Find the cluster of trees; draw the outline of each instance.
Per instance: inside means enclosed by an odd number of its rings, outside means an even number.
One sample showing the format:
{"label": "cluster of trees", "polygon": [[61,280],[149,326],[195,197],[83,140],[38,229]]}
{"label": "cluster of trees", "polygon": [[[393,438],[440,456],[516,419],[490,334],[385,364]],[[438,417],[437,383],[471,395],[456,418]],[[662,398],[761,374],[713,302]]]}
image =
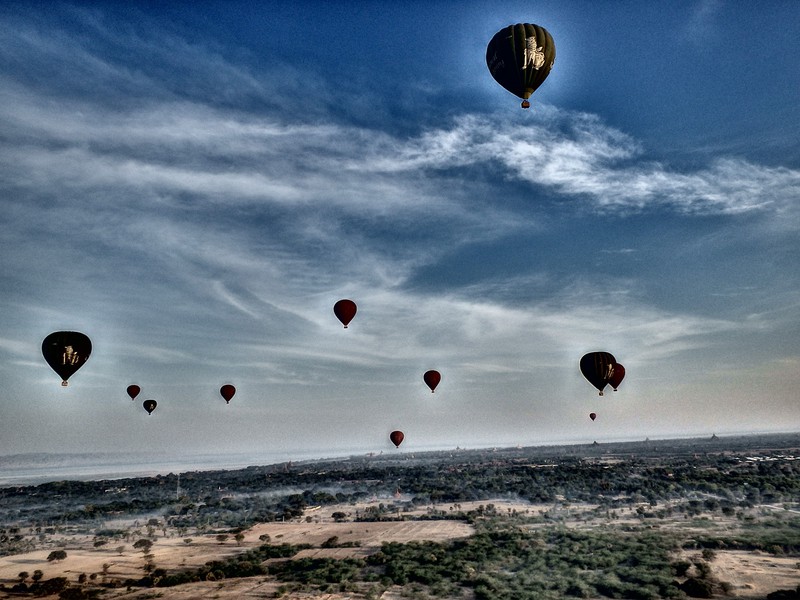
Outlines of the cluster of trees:
{"label": "cluster of trees", "polygon": [[[350,502],[399,490],[414,497],[414,503],[475,501],[511,495],[539,504],[559,501],[597,503],[604,507],[645,502],[654,504],[701,495],[701,499],[712,504],[704,509],[730,511],[763,503],[796,502],[800,495],[800,461],[782,460],[744,461],[743,454],[754,450],[743,441],[688,441],[483,451],[428,453],[412,458],[362,458],[340,461],[315,461],[294,466],[276,465],[228,471],[182,473],[180,483],[181,497],[176,499],[177,475],[94,482],[65,481],[0,489],[0,522],[7,525],[0,533],[0,553],[17,552],[38,540],[20,535],[20,527],[26,527],[37,537],[66,524],[98,524],[110,516],[163,512],[173,527],[245,527],[253,523],[296,518],[308,506]],[[781,441],[800,447],[800,439],[790,438]],[[686,510],[703,511],[704,506],[687,504]],[[739,453],[730,449],[741,446]]]}
{"label": "cluster of trees", "polygon": [[713,578],[707,563],[713,559],[713,550],[706,549],[692,561],[673,561],[670,557],[683,545],[679,534],[650,531],[625,532],[612,529],[588,532],[560,527],[531,531],[509,517],[494,517],[480,523],[476,534],[468,539],[445,543],[421,542],[384,544],[380,551],[362,559],[305,558],[264,563],[268,558],[289,558],[308,546],[264,545],[226,560],[210,562],[202,568],[178,573],[154,571],[149,578],[127,584],[149,584],[164,587],[197,581],[261,575],[269,575],[287,584],[286,589],[316,589],[324,591],[346,591],[370,589],[379,592],[391,586],[416,587],[435,597],[460,596],[463,588],[470,588],[477,600],[539,600],[601,597],[652,600],[667,598],[708,597],[712,594],[731,592],[730,586]]}

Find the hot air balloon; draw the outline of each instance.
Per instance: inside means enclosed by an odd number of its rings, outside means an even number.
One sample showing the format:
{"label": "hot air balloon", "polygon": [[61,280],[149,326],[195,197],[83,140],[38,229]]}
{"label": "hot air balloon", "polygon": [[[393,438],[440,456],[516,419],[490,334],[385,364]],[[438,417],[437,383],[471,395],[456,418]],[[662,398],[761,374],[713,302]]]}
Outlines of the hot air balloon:
{"label": "hot air balloon", "polygon": [[593,421],[595,420],[597,416],[596,413],[593,412],[589,414],[590,419]]}
{"label": "hot air balloon", "polygon": [[150,414],[154,411],[157,405],[157,401],[150,399],[143,401],[143,406],[146,411]]}
{"label": "hot air balloon", "polygon": [[390,438],[391,442],[397,447],[401,444],[404,439],[404,435],[402,431],[397,430],[390,433]]}
{"label": "hot air balloon", "polygon": [[609,383],[613,389],[613,391],[617,391],[618,387],[624,378],[625,376],[625,369],[623,365],[619,363],[614,363],[611,376],[609,379]]}
{"label": "hot air balloon", "polygon": [[613,366],[616,361],[613,355],[607,352],[592,352],[584,355],[580,361],[580,369],[585,378],[594,386],[599,390],[599,395],[603,396],[603,389],[608,384],[613,372]]}
{"label": "hot air balloon", "polygon": [[428,370],[423,374],[423,379],[426,384],[431,390],[432,394],[435,390],[435,389],[441,380],[441,375],[438,371],[434,370]]}
{"label": "hot air balloon", "polygon": [[335,303],[333,310],[336,316],[342,323],[345,329],[347,328],[349,323],[354,317],[357,311],[357,306],[352,300],[346,299],[341,299]]}
{"label": "hot air balloon", "polygon": [[523,99],[521,106],[527,109],[530,105],[528,98],[544,81],[551,71],[555,58],[555,46],[552,36],[543,27],[533,24],[525,23],[507,26],[496,33],[487,46],[486,59],[487,65],[492,76],[500,85],[510,92]]}
{"label": "hot air balloon", "polygon": [[225,400],[228,404],[235,394],[236,390],[234,386],[229,384],[224,384],[220,389],[220,393]]}
{"label": "hot air balloon", "polygon": [[91,354],[92,346],[90,339],[84,333],[69,331],[58,331],[48,335],[42,342],[42,352],[46,361],[50,366],[62,379],[61,386],[67,386],[69,377],[75,373],[87,360]]}
{"label": "hot air balloon", "polygon": [[134,385],[129,385],[126,390],[131,399],[131,400],[135,400],[136,396],[137,397],[141,390],[140,386],[133,384]]}

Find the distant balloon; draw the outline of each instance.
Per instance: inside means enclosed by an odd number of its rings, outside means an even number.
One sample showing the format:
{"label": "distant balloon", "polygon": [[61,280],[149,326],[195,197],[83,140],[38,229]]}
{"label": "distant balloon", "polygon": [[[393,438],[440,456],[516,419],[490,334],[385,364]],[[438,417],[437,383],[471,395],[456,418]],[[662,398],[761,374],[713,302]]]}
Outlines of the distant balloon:
{"label": "distant balloon", "polygon": [[596,413],[593,412],[589,414],[590,419],[593,421],[595,420],[597,416]]}
{"label": "distant balloon", "polygon": [[127,388],[127,392],[131,399],[131,400],[135,400],[136,396],[137,397],[141,390],[140,386],[133,384],[135,385],[129,385]]}
{"label": "distant balloon", "polygon": [[617,389],[620,384],[625,376],[625,369],[623,365],[619,363],[613,363],[613,370],[610,378],[609,379],[609,383],[613,389],[613,391],[617,391]]}
{"label": "distant balloon", "polygon": [[229,384],[225,384],[220,389],[220,393],[225,400],[228,404],[235,394],[236,390],[234,386]]}
{"label": "distant balloon", "polygon": [[549,74],[553,66],[555,58],[555,46],[552,36],[543,27],[528,23],[507,26],[495,34],[487,46],[486,60],[491,76],[503,87],[523,100],[521,107],[527,108],[531,105],[527,98],[542,84]]}
{"label": "distant balloon", "polygon": [[352,300],[346,299],[341,299],[335,303],[333,310],[337,318],[341,321],[345,328],[347,328],[349,324],[356,314],[357,310],[357,306]]}
{"label": "distant balloon", "polygon": [[429,370],[424,373],[423,379],[426,384],[431,390],[432,394],[433,393],[441,380],[441,375],[438,371],[434,370]]}
{"label": "distant balloon", "polygon": [[150,414],[154,411],[157,405],[157,401],[150,399],[144,401],[143,404],[144,409]]}
{"label": "distant balloon", "polygon": [[585,378],[595,387],[599,390],[599,395],[603,396],[603,389],[608,384],[613,372],[613,366],[616,361],[613,355],[607,352],[591,352],[582,357],[580,363],[580,369]]}
{"label": "distant balloon", "polygon": [[390,437],[391,442],[397,447],[403,442],[404,436],[403,432],[398,430],[391,432]]}
{"label": "distant balloon", "polygon": [[43,340],[42,347],[43,356],[52,369],[62,378],[62,386],[67,386],[69,377],[73,375],[88,359],[92,350],[91,340],[84,333],[69,331],[58,331],[50,334]]}

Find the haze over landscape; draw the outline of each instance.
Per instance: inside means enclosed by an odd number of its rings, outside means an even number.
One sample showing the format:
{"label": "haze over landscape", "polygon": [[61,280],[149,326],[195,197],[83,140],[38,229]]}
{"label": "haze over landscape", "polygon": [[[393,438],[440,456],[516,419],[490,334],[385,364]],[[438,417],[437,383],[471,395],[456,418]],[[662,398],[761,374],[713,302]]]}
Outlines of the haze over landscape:
{"label": "haze over landscape", "polygon": [[[437,2],[363,3],[359,2],[43,3],[10,1],[0,4],[0,291],[0,453],[152,452],[170,454],[245,453],[270,457],[521,445],[800,430],[800,76],[797,2],[731,3]],[[551,31],[557,50],[556,64],[527,111],[492,79],[486,67],[486,43],[498,29],[515,22],[536,22]],[[82,331],[92,339],[93,355],[65,388],[41,356],[42,338],[56,330]],[[577,369],[582,354],[598,350],[612,352],[628,373],[618,391],[599,397]],[[331,310],[339,298],[353,298],[359,313],[345,330]],[[443,373],[434,395],[421,379],[428,368]],[[229,382],[238,390],[228,405],[218,393]],[[395,428],[407,436],[399,450],[387,438]],[[124,392],[130,383],[143,388],[135,403]],[[159,401],[151,416],[141,408],[145,398]]]}

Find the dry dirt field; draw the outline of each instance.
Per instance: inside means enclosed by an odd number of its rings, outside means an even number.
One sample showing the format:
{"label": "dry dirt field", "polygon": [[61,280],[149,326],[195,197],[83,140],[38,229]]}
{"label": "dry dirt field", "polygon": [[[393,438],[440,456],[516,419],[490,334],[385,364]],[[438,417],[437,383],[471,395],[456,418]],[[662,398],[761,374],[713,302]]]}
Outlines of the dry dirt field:
{"label": "dry dirt field", "polygon": [[[340,543],[354,542],[360,546],[349,548],[316,548],[302,551],[299,556],[334,557],[362,556],[375,551],[385,542],[406,542],[418,540],[442,541],[470,536],[474,530],[463,522],[445,520],[390,522],[334,522],[331,515],[334,511],[352,512],[357,508],[364,510],[369,504],[357,506],[352,505],[325,507],[325,511],[312,511],[307,514],[315,521],[276,522],[259,524],[245,531],[245,539],[238,546],[232,535],[221,545],[214,535],[178,537],[157,537],[150,551],[156,567],[171,570],[203,566],[208,561],[221,559],[263,544],[259,537],[268,534],[272,543],[307,544],[318,546],[335,535]],[[112,542],[100,548],[93,548],[93,537],[84,535],[65,537],[67,558],[61,561],[47,562],[50,549],[0,558],[0,580],[8,586],[17,582],[19,572],[26,571],[31,574],[37,569],[42,570],[46,579],[63,576],[76,583],[80,574],[97,574],[97,579],[120,580],[142,577],[144,560],[141,552],[126,544],[121,554],[115,550],[123,543]],[[183,600],[206,598],[271,598],[279,584],[264,581],[264,576],[215,582],[194,583],[174,588],[161,588],[157,590],[158,597],[168,600]],[[152,598],[154,590],[135,590],[130,592],[122,589],[105,593],[103,598]],[[354,597],[324,594],[313,597],[332,600]],[[14,597],[0,592],[0,598]],[[304,596],[285,596],[287,600]]]}
{"label": "dry dirt field", "polygon": [[[719,581],[730,583],[733,587],[733,596],[739,598],[764,598],[769,593],[779,589],[793,589],[800,585],[800,571],[797,557],[780,557],[758,552],[717,550],[715,558],[710,562],[712,573]],[[688,558],[697,553],[685,553],[683,557]]]}
{"label": "dry dirt field", "polygon": [[[308,544],[315,547],[300,552],[297,556],[341,558],[366,555],[377,550],[383,542],[442,541],[470,536],[474,532],[469,524],[451,520],[368,522],[333,522],[332,513],[343,512],[350,518],[377,503],[325,507],[309,510],[303,518],[290,522],[263,523],[246,530],[244,540],[238,545],[231,535],[222,545],[214,534],[164,537],[159,535],[151,549],[155,566],[169,570],[201,567],[208,561],[221,559],[263,544],[260,536],[269,534],[271,543]],[[67,557],[64,561],[47,562],[50,549],[0,558],[0,580],[7,586],[13,585],[22,571],[42,570],[46,579],[62,575],[75,583],[81,573],[97,574],[97,580],[139,579],[143,574],[144,557],[127,542],[120,554],[116,549],[124,543],[113,541],[100,548],[93,548],[93,537],[74,535],[64,539]],[[778,588],[793,588],[800,584],[800,571],[797,558],[778,557],[758,552],[718,551],[711,564],[714,575],[721,581],[730,582],[736,598],[762,598]],[[261,576],[214,582],[199,582],[171,588],[145,589],[115,589],[104,592],[102,598],[140,600],[157,597],[166,600],[272,598],[280,585]],[[459,504],[458,508],[465,511],[477,509],[481,505],[494,504],[496,512],[536,515],[553,507],[500,500]],[[294,593],[282,596],[286,600],[313,598],[320,600],[361,600],[364,596],[357,594],[309,594]],[[581,517],[594,506],[571,506],[566,515],[572,519],[568,526],[587,528],[598,526],[598,522],[584,522]],[[453,510],[452,505],[445,504],[418,508],[407,515]],[[336,535],[339,544],[351,542],[359,545],[347,548],[319,548],[323,543]],[[400,591],[389,589],[380,600],[401,599]],[[681,527],[681,522],[662,522],[664,528]],[[635,520],[623,514],[617,523]],[[0,599],[14,597],[0,591]],[[697,552],[685,552],[685,559]],[[725,524],[720,522],[715,525],[724,528]]]}

